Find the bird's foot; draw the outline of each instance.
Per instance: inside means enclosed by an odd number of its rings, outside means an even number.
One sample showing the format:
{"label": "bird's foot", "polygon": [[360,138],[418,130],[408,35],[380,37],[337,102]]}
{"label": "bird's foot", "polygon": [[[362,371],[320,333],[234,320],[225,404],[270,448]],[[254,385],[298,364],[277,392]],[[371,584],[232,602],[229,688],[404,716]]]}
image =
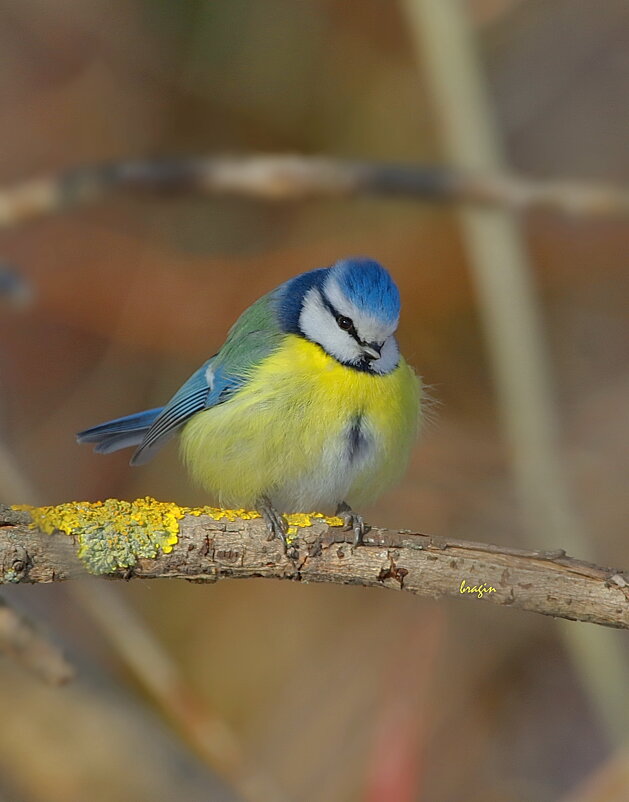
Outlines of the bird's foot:
{"label": "bird's foot", "polygon": [[368,528],[366,525],[362,516],[352,511],[351,507],[346,502],[342,502],[337,506],[336,515],[342,519],[344,523],[343,527],[344,531],[353,531],[354,536],[353,545],[358,546],[362,544],[363,540],[363,536]]}
{"label": "bird's foot", "polygon": [[287,550],[287,537],[288,525],[286,519],[273,506],[267,497],[263,497],[256,506],[266,524],[269,533],[268,540],[279,539],[282,543],[285,554]]}

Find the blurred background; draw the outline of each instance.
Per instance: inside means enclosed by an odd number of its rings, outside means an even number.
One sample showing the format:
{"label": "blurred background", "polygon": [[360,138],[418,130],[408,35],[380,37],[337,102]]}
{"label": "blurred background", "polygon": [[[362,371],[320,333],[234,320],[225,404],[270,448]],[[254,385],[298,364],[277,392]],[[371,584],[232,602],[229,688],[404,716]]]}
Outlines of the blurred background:
{"label": "blurred background", "polygon": [[[367,513],[374,524],[517,546],[559,547],[607,566],[629,567],[627,474],[629,470],[628,220],[536,213],[492,218],[488,237],[477,233],[478,216],[443,204],[372,198],[278,202],[143,194],[116,197],[1,231],[0,247],[0,501],[50,504],[77,499],[154,497],[192,505],[207,501],[187,480],[171,447],[145,468],[130,469],[127,451],[101,458],[75,445],[74,432],[100,421],[160,404],[220,345],[230,324],[252,301],[290,276],[352,254],[368,254],[388,265],[403,293],[400,345],[437,400],[404,481]],[[78,669],[78,679],[63,688],[48,688],[5,658],[0,661],[0,800],[292,800],[325,801],[628,800],[629,760],[623,729],[629,654],[626,635],[553,620],[482,603],[430,602],[378,590],[252,580],[205,586],[173,581],[14,588],[2,595],[52,635]],[[5,187],[42,174],[101,161],[230,153],[294,153],[425,164],[467,164],[449,87],[472,90],[464,133],[486,154],[477,167],[505,165],[533,179],[629,182],[629,4],[624,0],[431,0],[449,11],[462,39],[442,42],[429,2],[290,0],[6,0],[0,4],[0,180]],[[502,316],[492,318],[483,255],[534,284],[532,330],[515,320],[530,303],[514,284],[502,288]],[[548,510],[525,485],[522,445],[537,440],[555,466]],[[507,309],[523,339],[520,359],[495,347]],[[543,367],[516,393],[530,356]],[[557,520],[545,522],[559,496]]]}

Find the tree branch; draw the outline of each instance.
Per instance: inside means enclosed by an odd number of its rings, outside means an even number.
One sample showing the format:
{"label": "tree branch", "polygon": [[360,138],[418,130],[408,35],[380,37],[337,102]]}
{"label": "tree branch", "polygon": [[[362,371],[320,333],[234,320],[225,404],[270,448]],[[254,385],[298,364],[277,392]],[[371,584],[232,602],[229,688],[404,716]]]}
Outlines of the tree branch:
{"label": "tree branch", "polygon": [[0,227],[13,227],[68,208],[89,203],[120,191],[196,193],[207,196],[234,196],[272,201],[349,197],[358,195],[405,198],[418,201],[438,201],[520,209],[543,209],[571,215],[622,217],[629,215],[629,191],[626,187],[566,180],[536,180],[510,173],[486,174],[439,166],[381,163],[292,155],[219,155],[178,160],[123,162],[80,167],[0,189]]}
{"label": "tree branch", "polygon": [[[69,580],[84,575],[97,564],[86,552],[86,531],[91,539],[105,533],[103,542],[112,543],[112,532],[125,533],[121,539],[128,543],[126,521],[137,523],[148,508],[146,519],[155,530],[147,533],[162,536],[176,517],[177,536],[167,538],[169,554],[155,547],[155,557],[135,556],[107,574],[111,578],[181,578],[199,582],[213,582],[225,578],[263,577],[308,582],[329,582],[403,590],[423,597],[436,598],[445,596],[474,599],[558,617],[629,629],[629,582],[626,574],[570,558],[562,551],[531,551],[399,531],[374,528],[365,537],[364,547],[352,548],[347,534],[335,522],[339,520],[295,515],[298,532],[287,557],[277,541],[268,541],[264,523],[250,512],[239,518],[233,511],[180,508],[148,499],[130,503],[113,501],[33,509],[31,513],[0,506],[0,582],[45,582]],[[128,519],[114,517],[111,526],[101,526],[109,505],[124,505]],[[44,529],[55,530],[49,535],[32,524],[33,519]],[[82,511],[80,521],[70,509]],[[170,518],[157,518],[166,509]],[[54,528],[60,525],[68,534]]]}
{"label": "tree branch", "polygon": [[55,645],[30,621],[0,598],[0,653],[10,655],[21,665],[32,672],[45,682],[52,685],[61,685],[71,680],[75,673],[73,666],[67,661],[59,648]]}

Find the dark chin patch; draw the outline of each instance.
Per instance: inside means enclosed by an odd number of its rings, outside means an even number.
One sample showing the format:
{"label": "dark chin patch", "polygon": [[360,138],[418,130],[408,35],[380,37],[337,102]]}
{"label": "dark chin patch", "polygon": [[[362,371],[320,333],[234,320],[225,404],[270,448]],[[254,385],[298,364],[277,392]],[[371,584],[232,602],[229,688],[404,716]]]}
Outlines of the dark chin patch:
{"label": "dark chin patch", "polygon": [[353,363],[340,363],[347,367],[379,377],[385,376],[393,371],[398,367],[400,358],[399,353],[397,359],[393,365],[389,369],[383,372],[376,370],[372,361],[365,358],[361,359],[359,362]]}
{"label": "dark chin patch", "polygon": [[364,358],[357,362],[358,363],[348,365],[348,366],[360,371],[375,374],[376,372],[371,361]]}
{"label": "dark chin patch", "polygon": [[344,361],[327,351],[325,347],[319,343],[309,338],[300,331],[298,333],[306,340],[319,348],[326,356],[330,357],[345,367],[351,369],[372,374],[378,376],[383,375],[373,369],[370,361],[366,359],[362,359],[357,362],[352,362]]}

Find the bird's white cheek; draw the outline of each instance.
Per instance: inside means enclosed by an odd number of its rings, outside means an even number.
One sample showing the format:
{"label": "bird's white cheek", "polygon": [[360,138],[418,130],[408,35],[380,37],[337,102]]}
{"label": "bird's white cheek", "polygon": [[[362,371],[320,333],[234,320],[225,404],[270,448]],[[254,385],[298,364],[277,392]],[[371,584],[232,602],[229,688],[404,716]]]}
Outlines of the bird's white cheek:
{"label": "bird's white cheek", "polygon": [[340,329],[334,321],[334,326],[325,331],[318,341],[322,346],[326,352],[342,363],[360,362],[363,357],[362,350],[356,341],[346,332]]}
{"label": "bird's white cheek", "polygon": [[326,352],[341,362],[349,362],[361,360],[362,352],[357,342],[345,331],[341,330],[333,316],[323,304],[317,290],[313,288],[305,297],[299,321],[301,330],[308,339],[322,346]]}

